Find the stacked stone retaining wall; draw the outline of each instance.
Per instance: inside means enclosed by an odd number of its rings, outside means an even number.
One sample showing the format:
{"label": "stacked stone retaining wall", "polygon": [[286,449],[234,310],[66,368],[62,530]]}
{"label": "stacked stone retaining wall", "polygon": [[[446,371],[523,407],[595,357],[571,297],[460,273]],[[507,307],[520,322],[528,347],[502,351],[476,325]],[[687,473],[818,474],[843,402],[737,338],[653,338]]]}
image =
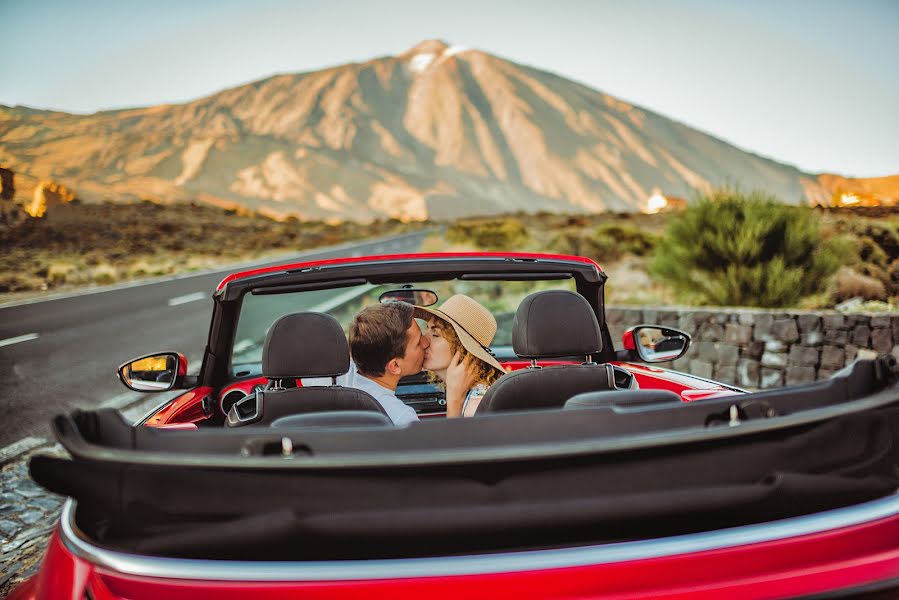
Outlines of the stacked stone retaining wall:
{"label": "stacked stone retaining wall", "polygon": [[771,311],[740,309],[717,309],[629,307],[608,307],[606,316],[616,347],[620,347],[621,336],[626,328],[639,324],[655,324],[680,329],[692,335],[693,344],[685,356],[665,366],[706,378],[750,389],[761,389],[805,383],[828,377],[857,358],[870,358],[879,354],[892,353],[899,358],[899,314],[786,311]]}

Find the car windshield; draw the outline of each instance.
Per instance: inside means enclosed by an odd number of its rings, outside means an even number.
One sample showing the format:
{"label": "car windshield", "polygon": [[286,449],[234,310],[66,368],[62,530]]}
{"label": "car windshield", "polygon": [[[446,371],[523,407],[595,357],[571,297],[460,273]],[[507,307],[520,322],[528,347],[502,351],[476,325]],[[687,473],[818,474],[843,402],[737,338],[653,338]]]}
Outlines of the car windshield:
{"label": "car windshield", "polygon": [[465,294],[476,300],[492,312],[497,322],[498,328],[492,347],[511,346],[511,331],[514,314],[521,301],[532,292],[550,289],[577,291],[574,279],[555,280],[507,281],[458,280],[375,285],[369,284],[337,289],[273,294],[248,294],[243,298],[231,359],[232,370],[238,365],[260,363],[265,337],[272,323],[283,315],[305,311],[322,312],[334,316],[346,332],[354,315],[365,306],[377,303],[383,293],[404,288],[427,289],[437,293],[436,307],[454,294]]}

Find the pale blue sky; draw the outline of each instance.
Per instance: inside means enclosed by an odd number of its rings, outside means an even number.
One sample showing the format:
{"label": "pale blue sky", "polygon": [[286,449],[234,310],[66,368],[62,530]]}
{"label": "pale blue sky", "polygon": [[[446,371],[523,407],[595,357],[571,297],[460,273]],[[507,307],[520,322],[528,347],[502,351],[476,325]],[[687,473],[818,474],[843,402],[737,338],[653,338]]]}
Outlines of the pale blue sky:
{"label": "pale blue sky", "polygon": [[0,103],[78,112],[185,101],[280,72],[297,72],[404,51],[422,39],[439,38],[453,44],[476,48],[565,76],[713,134],[740,147],[813,172],[825,171],[857,176],[899,174],[899,0],[824,0],[536,1],[480,0],[304,1],[300,0],[192,1],[0,0]]}

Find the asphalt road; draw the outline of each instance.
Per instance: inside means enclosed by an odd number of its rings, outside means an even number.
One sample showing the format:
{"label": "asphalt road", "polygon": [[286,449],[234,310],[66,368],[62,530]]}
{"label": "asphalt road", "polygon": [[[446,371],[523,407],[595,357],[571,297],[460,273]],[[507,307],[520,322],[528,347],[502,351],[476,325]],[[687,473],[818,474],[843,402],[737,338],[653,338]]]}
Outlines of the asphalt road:
{"label": "asphalt road", "polygon": [[[77,295],[0,308],[0,449],[29,436],[50,437],[49,420],[53,415],[73,409],[110,405],[119,406],[139,397],[137,393],[128,391],[117,379],[115,372],[118,365],[134,357],[158,351],[178,351],[188,356],[190,372],[195,372],[205,344],[212,310],[211,293],[225,275],[247,267],[243,265],[219,271],[159,280],[126,287],[118,286]],[[417,250],[427,233],[416,233],[398,237],[317,250],[263,264],[282,264],[302,259],[412,252]],[[345,290],[318,293],[314,301],[321,302]],[[170,392],[154,395],[161,401],[171,396]]]}

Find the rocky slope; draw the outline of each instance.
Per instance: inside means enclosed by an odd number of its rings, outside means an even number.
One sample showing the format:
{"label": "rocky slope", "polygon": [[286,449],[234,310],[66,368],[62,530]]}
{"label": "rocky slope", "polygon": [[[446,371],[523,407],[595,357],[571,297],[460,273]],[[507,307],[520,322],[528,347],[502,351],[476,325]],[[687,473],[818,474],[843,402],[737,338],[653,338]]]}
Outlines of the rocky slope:
{"label": "rocky slope", "polygon": [[516,211],[638,211],[656,189],[673,196],[691,197],[692,190],[727,184],[764,189],[791,203],[829,202],[832,192],[813,175],[747,152],[677,122],[563,78],[482,52],[428,40],[404,53],[308,73],[277,75],[187,103],[79,115],[0,106],[0,161],[17,172],[19,193],[30,198],[29,182],[51,179],[72,188],[84,201],[150,199],[166,202],[192,199],[223,206],[244,206],[270,215],[363,220],[381,217],[408,219],[437,218]]}

